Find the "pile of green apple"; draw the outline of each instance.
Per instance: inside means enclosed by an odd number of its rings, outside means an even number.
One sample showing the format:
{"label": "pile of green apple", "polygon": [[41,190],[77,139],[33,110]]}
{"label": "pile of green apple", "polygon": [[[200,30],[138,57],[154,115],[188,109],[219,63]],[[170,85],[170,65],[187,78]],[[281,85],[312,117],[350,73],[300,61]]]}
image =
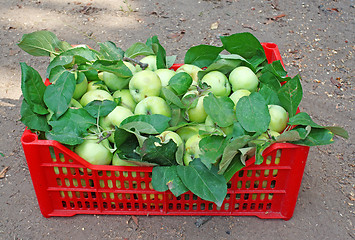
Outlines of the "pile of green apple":
{"label": "pile of green apple", "polygon": [[[156,37],[149,38],[146,43],[136,43],[124,51],[111,42],[99,43],[99,52],[84,45],[74,46],[58,39],[52,32],[40,31],[24,35],[19,45],[25,51],[36,56],[50,56],[46,76],[48,81],[44,84],[38,72],[26,64],[21,62],[23,101],[21,109],[22,122],[31,130],[37,132],[41,138],[59,141],[91,164],[125,166],[153,166],[152,186],[158,191],[170,190],[177,196],[189,190],[202,198],[221,205],[226,194],[226,184],[235,173],[245,166],[245,161],[255,155],[256,164],[263,163],[263,151],[273,143],[286,141],[310,146],[333,143],[334,134],[347,137],[346,131],[339,127],[323,127],[313,122],[307,113],[296,111],[303,95],[299,76],[289,78],[280,61],[268,63],[263,47],[251,33],[240,33],[221,38],[222,47],[203,45],[191,47],[185,55],[184,64],[173,65],[176,56],[168,56]],[[229,54],[221,54],[225,49]]]}

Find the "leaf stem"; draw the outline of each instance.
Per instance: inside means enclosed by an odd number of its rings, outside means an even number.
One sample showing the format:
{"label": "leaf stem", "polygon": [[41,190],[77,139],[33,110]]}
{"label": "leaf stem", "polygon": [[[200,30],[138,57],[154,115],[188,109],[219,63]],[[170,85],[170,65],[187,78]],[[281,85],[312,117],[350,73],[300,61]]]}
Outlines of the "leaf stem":
{"label": "leaf stem", "polygon": [[147,63],[143,63],[135,59],[127,57],[125,57],[124,56],[123,61],[129,61],[129,62],[137,64],[144,70],[148,67],[148,64]]}

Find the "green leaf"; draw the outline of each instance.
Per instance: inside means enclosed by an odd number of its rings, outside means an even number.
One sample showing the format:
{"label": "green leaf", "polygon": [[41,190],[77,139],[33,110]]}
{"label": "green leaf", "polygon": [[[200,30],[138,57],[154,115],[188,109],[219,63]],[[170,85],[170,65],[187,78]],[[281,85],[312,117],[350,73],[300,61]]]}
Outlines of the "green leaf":
{"label": "green leaf", "polygon": [[234,122],[233,125],[233,131],[231,135],[232,138],[236,138],[244,135],[247,135],[247,133],[240,123],[241,122]]}
{"label": "green leaf", "polygon": [[221,36],[220,38],[222,42],[225,49],[229,52],[233,54],[237,54],[241,56],[250,62],[255,68],[259,65],[267,60],[264,50],[258,39],[250,33],[246,32],[242,33],[238,33],[228,36]]}
{"label": "green leaf", "polygon": [[262,74],[259,78],[260,82],[261,82],[265,85],[267,85],[272,89],[275,91],[279,90],[281,86],[281,82],[288,81],[292,78],[288,77],[287,78],[287,73],[284,69],[280,61],[281,60],[278,60],[264,66],[261,72]]}
{"label": "green leaf", "polygon": [[32,33],[26,34],[23,35],[21,40],[18,44],[19,47],[26,52],[34,56],[49,56],[51,52],[52,53],[55,54],[59,51],[65,51],[65,47],[63,50],[63,45],[53,32],[45,31],[37,31]]}
{"label": "green leaf", "polygon": [[46,89],[44,93],[44,101],[50,110],[54,112],[54,114],[57,118],[64,114],[67,109],[69,108],[70,102],[74,92],[76,84],[74,74],[68,72],[64,72],[58,79],[54,84],[49,85]]}
{"label": "green leaf", "polygon": [[159,134],[161,133],[169,127],[169,122],[171,118],[158,114],[154,114],[152,115],[137,115],[131,116],[122,121],[120,125],[120,128],[127,129],[129,130],[133,128],[142,133],[151,134]]}
{"label": "green leaf", "polygon": [[169,142],[165,143],[161,143],[160,139],[154,136],[150,136],[149,138],[144,141],[143,145],[140,150],[140,153],[143,161],[149,162],[151,163],[155,163],[162,166],[166,166],[177,165],[176,159],[175,158],[175,154],[177,150],[177,146],[175,142],[171,140]]}
{"label": "green leaf", "polygon": [[160,43],[157,36],[153,36],[152,38],[147,39],[146,45],[150,46],[156,56],[156,59],[157,69],[163,69],[167,68],[166,52],[165,50]]}
{"label": "green leaf", "polygon": [[217,206],[221,206],[227,193],[227,187],[226,182],[224,176],[217,173],[217,168],[213,165],[210,170],[202,163],[200,159],[195,159],[187,166],[177,166],[177,171],[180,178],[187,188],[196,195],[201,198],[205,200],[214,202]]}
{"label": "green leaf", "polygon": [[334,135],[330,130],[321,128],[312,128],[310,133],[309,134],[305,139],[292,142],[295,144],[310,146],[326,145],[329,144],[333,143],[334,141],[333,139]]}
{"label": "green leaf", "polygon": [[177,57],[176,55],[171,55],[173,56],[166,56],[166,60],[167,68],[171,68],[172,66],[175,62]]}
{"label": "green leaf", "polygon": [[176,73],[169,81],[168,85],[179,95],[185,94],[191,85],[193,81],[191,76],[188,73],[184,72],[179,72],[181,73]]}
{"label": "green leaf", "polygon": [[[137,148],[139,148],[139,142],[136,136],[135,135],[118,128],[116,128],[115,135],[115,142],[117,147],[116,151],[121,159],[129,160],[133,160],[138,162],[142,160],[140,156],[136,151]],[[127,135],[121,138],[125,140],[120,143],[116,141],[119,134],[125,134]]]}
{"label": "green leaf", "polygon": [[311,130],[311,127],[309,126],[305,126],[307,127],[298,127],[289,131],[286,131],[284,132],[280,135],[276,137],[276,141],[279,142],[285,142],[296,141],[304,139],[307,137]]}
{"label": "green leaf", "polygon": [[32,111],[26,100],[24,100],[22,101],[21,110],[21,122],[29,128],[29,129],[39,131],[48,131],[51,129],[50,128],[47,122],[46,116],[37,114]]}
{"label": "green leaf", "polygon": [[239,151],[238,149],[243,148],[252,138],[252,137],[248,135],[244,135],[237,138],[236,138],[226,145],[225,149],[224,150],[222,158],[219,164],[219,169],[218,173],[221,174],[223,174],[226,170],[232,161]]}
{"label": "green leaf", "polygon": [[217,136],[211,135],[213,136],[208,136],[201,139],[199,143],[199,147],[202,153],[199,156],[203,164],[204,163],[208,169],[210,169],[212,164],[216,163],[218,159],[220,159],[228,142],[228,140],[222,136]]}
{"label": "green leaf", "polygon": [[308,125],[315,128],[323,128],[323,126],[321,126],[315,123],[311,118],[306,112],[301,112],[289,118],[288,125],[301,125],[306,126]]}
{"label": "green leaf", "polygon": [[114,101],[106,100],[103,101],[95,100],[89,103],[84,107],[91,116],[95,118],[99,117],[103,117],[108,115],[108,114],[114,110],[117,105]]}
{"label": "green leaf", "polygon": [[58,55],[60,56],[56,56],[50,63],[47,68],[46,73],[46,77],[49,78],[50,73],[52,70],[54,68],[58,66],[63,66],[65,68],[71,68],[73,64],[74,60],[74,56],[66,56]]}
{"label": "green leaf", "polygon": [[73,109],[69,108],[59,119],[48,122],[52,126],[52,130],[45,135],[50,139],[56,140],[64,144],[73,145],[79,144],[83,142],[83,138],[86,133],[88,128],[96,123],[96,119],[91,116],[85,109],[81,108],[77,109]]}
{"label": "green leaf", "polygon": [[214,94],[209,94],[208,96],[204,97],[203,101],[203,105],[206,112],[218,126],[223,127],[227,127],[231,125],[236,121],[234,111],[234,104],[232,100],[228,97],[223,96],[218,98],[213,95]]}
{"label": "green leaf", "polygon": [[235,155],[228,167],[225,171],[223,175],[225,177],[226,181],[229,181],[235,174],[237,172],[242,169],[242,168],[246,166],[242,163],[240,156],[240,154],[236,154],[238,155]]}
{"label": "green leaf", "polygon": [[124,61],[117,61],[101,60],[97,60],[93,63],[92,68],[97,70],[98,71],[104,71],[108,72],[113,73],[119,77],[124,78],[128,78],[133,76],[132,72],[130,70],[123,62]]}
{"label": "green leaf", "polygon": [[295,116],[298,107],[302,99],[303,94],[300,80],[299,75],[296,75],[296,76],[284,84],[278,91],[278,96],[281,103],[281,106],[286,109],[289,114],[290,118],[294,116]]}
{"label": "green leaf", "polygon": [[110,41],[109,41],[102,43],[98,43],[98,44],[100,47],[100,52],[104,57],[107,60],[122,60],[124,55],[124,51],[120,48],[115,45],[116,44]]}
{"label": "green leaf", "polygon": [[74,47],[76,48],[72,48],[60,54],[59,56],[73,56],[75,61],[74,60],[75,64],[84,64],[90,62],[92,62],[98,59],[96,53],[92,50],[86,47]]}
{"label": "green leaf", "polygon": [[154,190],[158,191],[163,192],[169,189],[176,197],[188,191],[188,190],[178,175],[176,166],[172,166],[166,167],[157,166],[153,168],[152,173],[152,180],[151,182],[154,189]]}
{"label": "green leaf", "polygon": [[58,66],[53,67],[50,71],[48,78],[51,83],[52,83],[56,82],[61,75],[65,72],[67,71],[62,65],[58,65]]}
{"label": "green leaf", "polygon": [[164,96],[165,100],[167,100],[168,104],[170,102],[174,104],[180,108],[183,109],[187,107],[182,103],[182,102],[178,96],[171,90],[167,87],[163,87],[162,90],[162,92]]}
{"label": "green leaf", "polygon": [[207,67],[216,60],[220,52],[224,49],[223,47],[219,47],[208,45],[199,45],[197,46],[192,47],[186,52],[184,60],[185,65],[186,64],[190,64],[195,65],[201,68],[206,67]]}
{"label": "green leaf", "polygon": [[268,107],[264,99],[260,93],[255,92],[248,95],[250,96],[245,96],[239,100],[236,106],[236,115],[238,120],[244,129],[249,132],[264,132],[268,129],[271,118],[269,112]]}
{"label": "green leaf", "polygon": [[138,42],[133,44],[126,50],[125,55],[125,57],[134,58],[141,55],[146,56],[150,55],[154,55],[154,51],[150,47],[143,43]]}
{"label": "green leaf", "polygon": [[277,91],[274,90],[267,85],[265,85],[263,84],[261,88],[258,92],[262,95],[265,100],[267,105],[281,105],[280,101],[277,94]]}
{"label": "green leaf", "polygon": [[327,129],[333,133],[333,134],[344,138],[347,139],[349,138],[349,136],[348,132],[344,129],[338,126],[326,126],[325,129]]}
{"label": "green leaf", "polygon": [[43,100],[43,96],[46,89],[46,87],[44,84],[40,75],[36,70],[29,66],[25,63],[21,62],[23,63],[20,63],[22,76],[21,74],[21,88],[24,98],[29,106],[33,112],[39,114],[43,115],[48,113],[46,106]]}

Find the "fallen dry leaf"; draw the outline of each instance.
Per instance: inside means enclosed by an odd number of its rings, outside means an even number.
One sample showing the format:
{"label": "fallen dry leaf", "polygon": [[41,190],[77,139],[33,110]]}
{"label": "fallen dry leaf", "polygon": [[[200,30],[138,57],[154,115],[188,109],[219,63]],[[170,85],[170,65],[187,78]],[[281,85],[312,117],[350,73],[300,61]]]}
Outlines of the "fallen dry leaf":
{"label": "fallen dry leaf", "polygon": [[175,39],[176,41],[180,41],[185,34],[187,32],[184,30],[180,30],[182,31],[172,33],[167,36],[168,39]]}
{"label": "fallen dry leaf", "polygon": [[268,17],[267,19],[268,21],[263,24],[268,24],[273,22],[276,21],[277,21],[281,18],[285,17],[287,15],[285,14],[281,14],[274,17]]}
{"label": "fallen dry leaf", "polygon": [[214,22],[216,23],[212,23],[210,29],[212,30],[216,30],[219,26],[219,22]]}
{"label": "fallen dry leaf", "polygon": [[6,174],[6,173],[9,169],[9,167],[5,167],[0,173],[0,179],[5,178]]}
{"label": "fallen dry leaf", "polygon": [[135,216],[131,216],[132,219],[137,226],[139,226],[138,222],[138,218]]}
{"label": "fallen dry leaf", "polygon": [[254,26],[242,24],[242,27],[245,28],[251,29],[251,30],[255,31],[258,29],[254,27]]}

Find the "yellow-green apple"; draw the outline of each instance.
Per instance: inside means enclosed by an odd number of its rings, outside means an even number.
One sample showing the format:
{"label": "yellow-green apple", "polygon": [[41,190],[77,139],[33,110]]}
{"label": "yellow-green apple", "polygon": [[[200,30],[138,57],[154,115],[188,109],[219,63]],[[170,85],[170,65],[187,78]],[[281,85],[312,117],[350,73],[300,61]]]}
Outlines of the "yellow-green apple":
{"label": "yellow-green apple", "polygon": [[78,101],[73,98],[72,98],[70,102],[70,103],[69,107],[76,108],[82,108],[82,106]]}
{"label": "yellow-green apple", "polygon": [[121,98],[120,106],[123,106],[129,109],[130,109],[133,113],[136,106],[136,102],[135,101],[130,93],[129,89],[121,89],[123,90],[118,90],[113,93],[113,97],[116,98]]}
{"label": "yellow-green apple", "polygon": [[184,164],[187,166],[193,159],[198,158],[201,153],[202,153],[199,147],[199,143],[201,139],[202,139],[200,135],[197,134],[192,136],[186,141],[185,146],[185,151],[183,161],[184,159]]}
{"label": "yellow-green apple", "polygon": [[197,85],[198,83],[198,72],[203,70],[201,68],[191,64],[183,64],[183,65],[179,67],[176,71],[177,73],[181,72],[185,72],[189,74],[192,78],[193,82],[192,85]]}
{"label": "yellow-green apple", "polygon": [[160,114],[169,117],[171,117],[171,110],[169,106],[165,100],[163,98],[155,96],[151,96],[142,100],[136,105],[134,113],[135,115],[144,114],[142,115]]}
{"label": "yellow-green apple", "polygon": [[179,146],[183,144],[183,140],[182,139],[176,132],[170,131],[165,131],[160,134],[156,136],[156,137],[160,139],[161,143],[166,143],[172,140],[176,143],[177,146]]}
{"label": "yellow-green apple", "polygon": [[212,71],[208,73],[201,79],[202,84],[203,83],[205,83],[210,86],[209,91],[213,93],[216,96],[229,96],[231,92],[231,89],[230,84],[227,77],[222,73],[218,71]]}
{"label": "yellow-green apple", "polygon": [[104,100],[108,100],[113,101],[114,99],[109,92],[105,91],[106,90],[96,89],[98,90],[94,90],[86,92],[81,98],[80,100],[80,104],[84,107],[85,106],[92,101],[97,100],[103,101]]}
{"label": "yellow-green apple", "polygon": [[77,83],[73,94],[73,98],[75,99],[79,99],[81,98],[83,94],[87,92],[88,82],[86,77],[85,74],[84,74],[80,72],[75,72],[75,77],[79,83]]}
{"label": "yellow-green apple", "polygon": [[259,81],[256,75],[250,68],[243,66],[239,66],[232,71],[229,76],[229,81],[232,86],[232,88],[233,92],[239,89],[245,89],[250,91],[251,92],[255,92],[257,89],[259,82]]}
{"label": "yellow-green apple", "polygon": [[94,136],[92,137],[88,137],[88,139],[85,139],[84,142],[80,144],[75,147],[74,152],[87,161],[92,164],[97,165],[108,165],[111,163],[112,159],[112,154],[109,147],[109,142],[106,138],[100,142],[99,142],[98,138]]}
{"label": "yellow-green apple", "polygon": [[[130,78],[124,78],[120,77],[113,73],[107,72],[103,72],[102,79],[105,83],[108,88],[112,91],[114,91],[122,89],[128,86],[128,84],[130,80]],[[133,75],[134,73],[135,75],[136,71],[135,67],[132,63],[124,61],[122,62],[129,68]]]}
{"label": "yellow-green apple", "polygon": [[241,98],[245,96],[248,96],[252,93],[248,90],[244,89],[239,89],[232,93],[232,96],[231,94],[230,98],[234,103],[234,111],[236,108],[237,103],[240,99]]}
{"label": "yellow-green apple", "polygon": [[175,71],[168,69],[159,69],[154,72],[159,76],[159,77],[161,81],[162,85],[162,87],[164,87],[168,86],[169,81],[176,73]]}
{"label": "yellow-green apple", "polygon": [[288,120],[288,114],[286,110],[282,107],[278,105],[268,105],[268,108],[271,118],[269,126],[269,129],[276,132],[280,133],[286,128]]}
{"label": "yellow-green apple", "polygon": [[[150,55],[145,57],[140,60],[141,63],[145,63],[149,65],[148,66],[146,69],[153,71],[157,70],[156,57],[155,55]],[[137,72],[142,70],[140,66],[137,63],[136,68],[136,70]]]}
{"label": "yellow-green apple", "polygon": [[118,155],[116,152],[113,156],[112,161],[112,165],[117,166],[137,166],[136,164],[122,160]]}
{"label": "yellow-green apple", "polygon": [[144,71],[137,72],[131,79],[129,83],[129,89],[132,96],[137,103],[146,98],[150,96],[159,96],[162,88],[161,81],[158,75],[152,71],[150,70],[142,70]]}
{"label": "yellow-green apple", "polygon": [[199,133],[199,128],[196,126],[187,126],[179,128],[176,132],[181,138],[185,143],[190,137]]}

